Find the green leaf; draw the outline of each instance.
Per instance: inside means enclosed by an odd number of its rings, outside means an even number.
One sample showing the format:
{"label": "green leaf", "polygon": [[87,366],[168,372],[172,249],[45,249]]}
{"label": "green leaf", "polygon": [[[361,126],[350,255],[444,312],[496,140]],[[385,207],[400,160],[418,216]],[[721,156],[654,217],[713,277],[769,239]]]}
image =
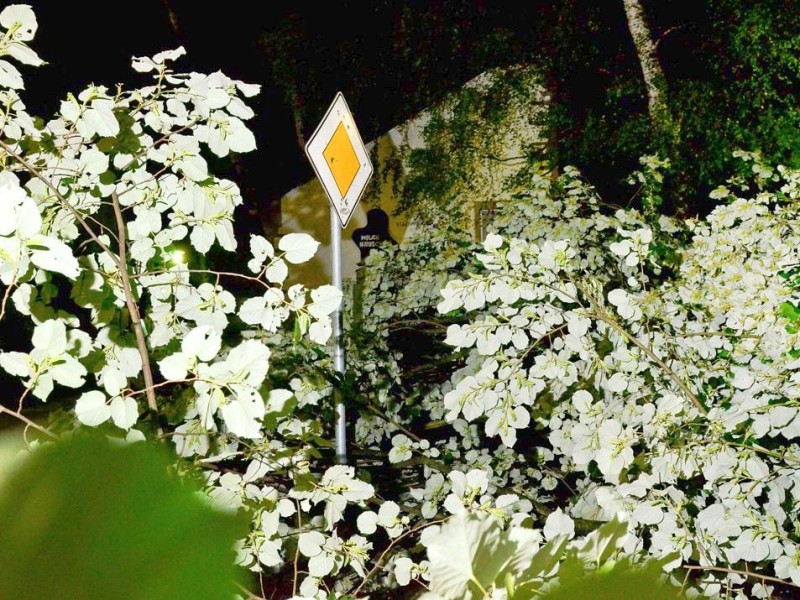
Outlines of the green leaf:
{"label": "green leaf", "polygon": [[123,109],[116,109],[114,114],[119,125],[120,130],[116,137],[116,151],[120,153],[134,155],[141,147],[141,142],[138,135],[134,133],[133,128],[135,121],[128,111]]}
{"label": "green leaf", "polygon": [[794,322],[800,319],[800,310],[793,304],[789,302],[783,302],[780,306],[779,314],[790,321]]}
{"label": "green leaf", "polygon": [[617,545],[627,533],[627,524],[616,518],[606,523],[588,535],[585,539],[583,545],[578,548],[578,556],[583,560],[598,567],[602,565],[613,553],[617,549]]}
{"label": "green leaf", "polygon": [[555,537],[539,549],[533,557],[528,566],[518,573],[518,579],[522,581],[527,581],[544,577],[552,571],[561,558],[569,541],[566,535]]}
{"label": "green leaf", "polygon": [[112,137],[105,137],[100,139],[96,143],[97,149],[106,154],[111,153],[113,149],[116,142],[116,138]]}
{"label": "green leaf", "polygon": [[99,175],[99,180],[101,184],[106,185],[110,185],[116,182],[117,176],[113,171],[105,171]]}
{"label": "green leaf", "polygon": [[316,485],[317,481],[313,474],[309,473],[297,473],[294,477],[294,484],[293,489],[298,492],[309,492],[314,490]]}
{"label": "green leaf", "polygon": [[231,599],[235,590],[234,541],[246,532],[232,517],[216,512],[200,499],[196,489],[174,476],[173,460],[162,448],[139,443],[125,446],[114,444],[99,436],[84,436],[43,446],[15,467],[0,483],[0,560],[4,566],[0,584],[0,598],[50,599],[117,598],[156,600],[178,598]]}
{"label": "green leaf", "polygon": [[301,325],[300,320],[296,318],[293,324],[293,343],[296,344],[300,342],[303,334]]}
{"label": "green leaf", "polygon": [[[593,573],[585,577],[573,579],[559,586],[543,598],[550,600],[572,600],[579,598],[590,597],[594,600],[617,600],[625,598],[635,598],[639,600],[676,600],[685,597],[678,588],[672,586],[663,581],[659,566],[649,564],[644,568],[632,566],[626,562],[620,564],[607,573]],[[586,590],[592,590],[589,595]]]}

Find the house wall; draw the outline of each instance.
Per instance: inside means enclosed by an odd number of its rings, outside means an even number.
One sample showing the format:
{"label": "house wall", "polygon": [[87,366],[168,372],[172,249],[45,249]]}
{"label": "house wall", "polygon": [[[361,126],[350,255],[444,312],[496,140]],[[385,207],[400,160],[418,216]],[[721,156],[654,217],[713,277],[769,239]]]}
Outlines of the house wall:
{"label": "house wall", "polygon": [[[482,147],[491,148],[491,152],[477,156],[471,162],[472,176],[468,187],[457,194],[456,203],[472,220],[471,229],[479,240],[490,230],[490,220],[495,207],[507,199],[515,191],[504,187],[527,161],[523,156],[530,141],[543,141],[543,132],[531,116],[546,111],[548,95],[531,70],[526,70],[529,84],[536,102],[529,104],[509,101],[503,122],[475,130],[476,140],[487,141]],[[423,131],[430,118],[429,113],[424,112],[366,145],[373,161],[374,175],[342,235],[342,275],[345,280],[355,278],[361,254],[352,237],[353,232],[366,224],[366,212],[378,206],[390,216],[389,230],[393,240],[401,242],[414,232],[407,217],[394,215],[402,188],[406,166],[403,157],[409,149],[424,147]],[[279,233],[306,232],[322,243],[313,261],[290,268],[289,283],[301,283],[312,287],[331,282],[330,229],[329,203],[320,183],[316,178],[292,190],[281,199],[282,218]],[[491,95],[494,78],[505,76],[503,71],[492,71],[480,75],[463,86],[483,94],[485,103],[496,102]],[[441,104],[447,118],[448,98]]]}

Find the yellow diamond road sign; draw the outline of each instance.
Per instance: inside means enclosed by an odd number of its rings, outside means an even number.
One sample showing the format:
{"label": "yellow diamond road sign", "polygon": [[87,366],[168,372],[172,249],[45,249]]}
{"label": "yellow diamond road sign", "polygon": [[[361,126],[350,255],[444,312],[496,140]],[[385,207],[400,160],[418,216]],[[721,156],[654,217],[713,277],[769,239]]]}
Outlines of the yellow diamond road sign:
{"label": "yellow diamond road sign", "polygon": [[373,172],[373,168],[367,152],[345,100],[340,91],[335,98],[316,130],[306,145],[306,153],[340,221],[342,228],[346,226]]}

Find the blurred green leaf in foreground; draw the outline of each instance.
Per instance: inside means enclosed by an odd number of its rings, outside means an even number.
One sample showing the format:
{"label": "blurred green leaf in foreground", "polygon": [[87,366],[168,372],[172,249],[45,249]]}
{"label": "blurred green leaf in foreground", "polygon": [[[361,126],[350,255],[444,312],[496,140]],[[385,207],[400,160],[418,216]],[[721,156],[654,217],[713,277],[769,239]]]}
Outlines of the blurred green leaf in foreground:
{"label": "blurred green leaf in foreground", "polygon": [[237,576],[233,548],[234,541],[245,533],[232,517],[211,509],[192,486],[178,478],[166,450],[141,443],[120,446],[100,437],[77,437],[47,445],[9,465],[11,452],[0,453],[0,539],[0,599],[54,599],[212,599],[233,597]]}

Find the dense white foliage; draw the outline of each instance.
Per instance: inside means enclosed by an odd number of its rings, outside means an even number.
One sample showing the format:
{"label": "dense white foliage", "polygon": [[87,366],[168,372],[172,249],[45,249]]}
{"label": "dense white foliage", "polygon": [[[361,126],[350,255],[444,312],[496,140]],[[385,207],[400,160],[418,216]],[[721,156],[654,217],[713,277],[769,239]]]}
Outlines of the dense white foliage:
{"label": "dense white foliage", "polygon": [[[290,266],[311,259],[319,244],[305,234],[289,234],[273,244],[260,235],[250,238],[246,273],[212,269],[201,258],[212,249],[237,250],[231,221],[242,199],[235,183],[210,174],[207,158],[255,149],[247,101],[259,88],[226,77],[173,71],[182,49],[133,60],[133,68],[153,80],[130,92],[95,86],[67,98],[50,121],[31,117],[18,94],[25,84],[17,66],[42,63],[29,44],[37,29],[31,8],[15,4],[0,12],[0,99],[4,108],[0,123],[0,269],[2,317],[30,320],[30,348],[0,352],[0,366],[25,386],[18,405],[56,397],[75,409],[52,418],[42,436],[89,426],[129,441],[169,437],[184,469],[191,463],[204,471],[210,500],[222,509],[247,512],[252,532],[236,546],[241,566],[291,579],[294,596],[364,595],[383,586],[432,587],[430,598],[484,594],[503,599],[507,584],[497,574],[526,578],[531,595],[547,586],[579,554],[593,569],[620,553],[640,562],[655,557],[681,581],[692,566],[687,585],[696,593],[766,597],[775,581],[759,581],[760,574],[800,586],[800,470],[800,357],[798,293],[791,270],[800,262],[800,172],[760,165],[755,155],[741,155],[754,166],[751,186],[720,187],[714,195],[725,201],[705,219],[683,222],[604,204],[574,169],[555,177],[531,174],[523,188],[507,195],[493,231],[479,246],[453,232],[423,231],[420,237],[370,255],[348,311],[350,372],[336,377],[324,348],[341,295],[333,286],[283,288]],[[355,466],[331,465],[330,434],[336,388],[343,392],[355,420]],[[646,158],[639,181],[650,181],[660,163]],[[247,284],[246,292],[225,289],[232,278]],[[176,248],[189,254],[188,263],[174,258]],[[504,557],[502,564],[477,560],[485,556]]]}

